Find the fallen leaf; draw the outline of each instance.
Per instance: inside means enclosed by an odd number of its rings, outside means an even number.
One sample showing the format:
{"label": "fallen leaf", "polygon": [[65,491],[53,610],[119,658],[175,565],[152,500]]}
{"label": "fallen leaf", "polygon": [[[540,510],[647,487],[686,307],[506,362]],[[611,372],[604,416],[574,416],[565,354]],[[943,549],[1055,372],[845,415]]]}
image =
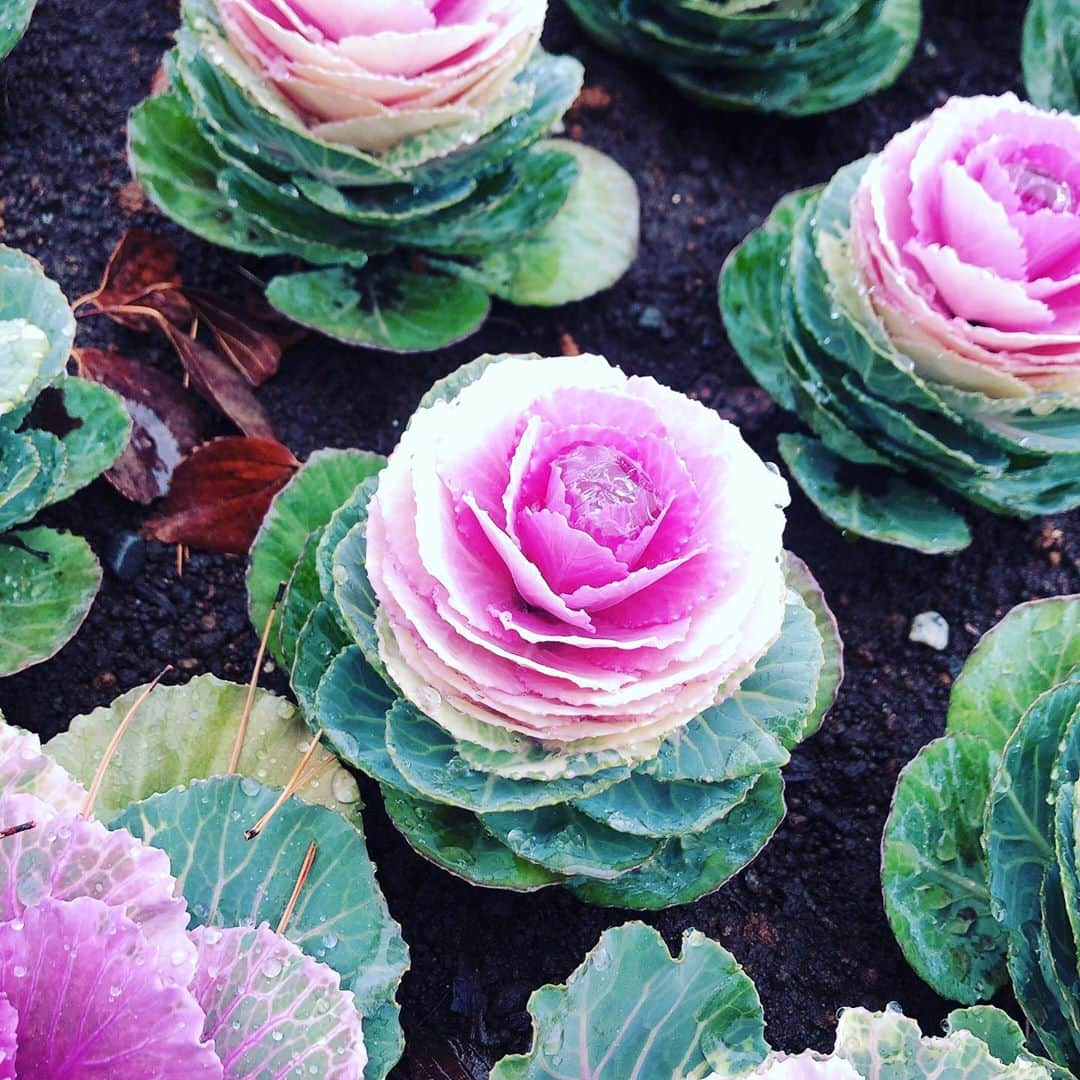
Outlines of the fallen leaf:
{"label": "fallen leaf", "polygon": [[177,270],[178,257],[174,245],[167,239],[144,229],[132,229],[125,233],[111,254],[98,289],[77,301],[75,308],[88,304],[120,324],[140,332],[147,332],[158,326],[157,322],[145,314],[130,308],[151,308],[176,326],[189,326],[194,316],[191,307],[180,288],[182,280]]}
{"label": "fallen leaf", "polygon": [[73,353],[77,375],[107,386],[122,398],[133,422],[132,439],[105,477],[127,499],[146,505],[167,494],[175,468],[202,440],[202,422],[195,398],[178,381],[148,365],[128,358],[113,350],[82,348]]}
{"label": "fallen leaf", "polygon": [[424,1033],[413,1040],[408,1048],[406,1060],[411,1076],[418,1080],[482,1080],[488,1076],[492,1067],[491,1063],[477,1047],[454,1038],[443,1039]]}
{"label": "fallen leaf", "polygon": [[200,320],[212,334],[220,351],[245,377],[254,386],[259,386],[278,371],[284,344],[270,327],[249,316],[242,315],[221,305],[201,290],[189,290],[185,293]]}
{"label": "fallen leaf", "polygon": [[158,325],[168,336],[197,390],[215,405],[247,435],[253,438],[275,440],[275,434],[268,413],[255,397],[246,379],[232,364],[167,321],[161,318]]}
{"label": "fallen leaf", "polygon": [[160,514],[144,523],[143,534],[166,543],[183,544],[205,551],[240,554],[248,551],[273,497],[298,470],[300,463],[288,449],[274,440],[239,437],[224,437],[207,442],[193,451],[175,470],[171,489]]}

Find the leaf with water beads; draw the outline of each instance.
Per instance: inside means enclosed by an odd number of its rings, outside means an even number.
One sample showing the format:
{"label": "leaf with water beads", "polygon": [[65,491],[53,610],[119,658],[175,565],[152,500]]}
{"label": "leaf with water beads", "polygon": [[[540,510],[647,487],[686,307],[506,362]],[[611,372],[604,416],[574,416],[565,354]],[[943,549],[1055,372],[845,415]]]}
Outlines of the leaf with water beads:
{"label": "leaf with water beads", "polygon": [[[177,686],[157,686],[145,701],[112,758],[94,810],[102,821],[109,822],[131,803],[178,786],[227,772],[246,695],[245,687],[205,674]],[[313,738],[300,712],[289,702],[268,691],[256,690],[237,771],[266,785],[285,785]],[[72,720],[69,729],[48,742],[46,752],[75,777],[88,784],[117,726],[144,688],[136,687],[106,706]],[[353,778],[341,767],[325,769],[334,756],[327,750],[317,750],[310,764],[319,773],[298,792],[301,801],[322,805],[353,818],[359,809],[359,792]]]}
{"label": "leaf with water beads", "polygon": [[306,956],[297,946],[264,926],[229,928],[202,926],[191,933],[198,952],[198,966],[191,990],[207,1016],[203,1036],[213,1041],[215,1052],[226,1066],[225,1080],[260,1080],[264,1076],[289,1074],[317,1076],[326,1080],[351,1080],[364,1075],[365,1054],[360,1019],[353,1004],[352,995],[342,991],[335,970]]}
{"label": "leaf with water beads", "polygon": [[532,1046],[526,1054],[503,1058],[491,1073],[492,1080],[538,1080],[559,1076],[586,1076],[599,1080],[620,1080],[632,1076],[656,1078],[702,1076],[714,1070],[727,1077],[752,1069],[767,1054],[762,1007],[752,982],[727,951],[695,930],[684,934],[680,953],[673,958],[659,933],[641,923],[630,923],[605,932],[598,943],[563,986],[544,986],[528,1000],[534,1027]]}
{"label": "leaf with water beads", "polygon": [[196,925],[223,927],[277,923],[287,905],[296,875],[313,840],[319,852],[287,926],[286,937],[311,957],[328,965],[340,974],[342,987],[354,993],[370,1058],[368,1077],[383,1077],[402,1052],[394,991],[408,965],[408,952],[376,882],[362,833],[338,813],[289,798],[258,837],[247,842],[243,832],[270,809],[278,793],[248,778],[218,776],[132,804],[111,825],[125,829],[168,854]]}

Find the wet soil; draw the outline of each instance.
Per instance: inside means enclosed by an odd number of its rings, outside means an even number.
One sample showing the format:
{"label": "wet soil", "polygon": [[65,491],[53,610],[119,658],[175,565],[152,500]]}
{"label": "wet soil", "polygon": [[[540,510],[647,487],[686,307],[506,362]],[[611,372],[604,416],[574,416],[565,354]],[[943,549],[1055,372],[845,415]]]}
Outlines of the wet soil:
{"label": "wet soil", "polygon": [[[322,446],[362,446],[388,452],[423,391],[437,377],[484,350],[558,352],[560,335],[708,402],[741,424],[758,451],[775,457],[775,435],[795,425],[752,386],[724,337],[715,304],[715,276],[728,251],[789,188],[820,182],[950,96],[1017,89],[1021,0],[927,0],[925,33],[915,61],[896,88],[839,114],[800,122],[709,113],[685,102],[645,68],[604,54],[586,41],[556,0],[545,43],[584,60],[590,82],[611,94],[610,106],[573,117],[571,133],[611,153],[633,172],[643,193],[644,239],[640,260],[623,282],[595,301],[547,313],[499,308],[483,332],[462,346],[423,358],[399,358],[356,352],[313,337],[291,350],[279,375],[260,391],[283,440],[301,457]],[[896,1001],[935,1031],[948,1008],[909,972],[884,921],[878,885],[879,838],[897,772],[922,744],[941,733],[950,684],[977,638],[1018,601],[1080,590],[1080,513],[1028,523],[972,512],[976,543],[958,558],[932,559],[878,545],[846,542],[796,494],[787,545],[810,562],[836,609],[847,646],[848,676],[837,707],[821,732],[796,752],[786,774],[790,815],[764,854],[715,896],[647,918],[675,946],[683,929],[696,926],[731,949],[758,983],[773,1045],[788,1050],[829,1046],[838,1007]],[[183,235],[132,200],[124,157],[124,115],[144,94],[177,19],[176,3],[141,0],[41,0],[31,31],[0,72],[0,239],[36,254],[74,297],[92,288],[111,247],[125,229],[142,223],[177,236],[187,282],[229,293],[247,289],[240,266],[259,276],[261,267]],[[367,832],[384,891],[412,949],[412,968],[399,992],[410,1050],[395,1077],[466,1076],[458,1056],[484,1076],[485,1062],[528,1043],[527,996],[542,983],[564,980],[604,928],[633,916],[585,906],[557,889],[527,896],[470,888],[416,857],[388,823],[373,786],[365,784]],[[56,659],[0,684],[0,706],[10,720],[47,736],[172,662],[182,677],[205,671],[240,680],[247,678],[257,644],[245,616],[242,559],[195,555],[178,579],[172,550],[151,544],[142,563],[111,571],[83,632]],[[142,516],[100,482],[48,518],[87,535],[107,560]],[[99,322],[81,327],[82,344],[113,342],[129,354],[175,371],[175,361],[154,341]],[[906,640],[912,616],[931,608],[951,624],[950,646],[941,653]],[[280,673],[268,672],[265,684],[285,689]]]}

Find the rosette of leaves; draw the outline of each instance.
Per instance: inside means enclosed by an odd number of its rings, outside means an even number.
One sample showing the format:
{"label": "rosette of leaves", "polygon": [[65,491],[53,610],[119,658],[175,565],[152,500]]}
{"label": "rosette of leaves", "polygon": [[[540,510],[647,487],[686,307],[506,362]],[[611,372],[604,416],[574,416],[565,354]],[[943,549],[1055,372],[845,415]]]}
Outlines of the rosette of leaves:
{"label": "rosette of leaves", "polygon": [[[853,202],[874,159],[872,155],[841,169],[827,185],[790,193],[726,261],[720,280],[720,300],[726,329],[745,366],[779,405],[798,414],[814,434],[781,434],[778,448],[796,482],[827,520],[847,533],[932,554],[957,552],[971,543],[971,531],[963,516],[921,482],[924,478],[994,512],[1027,518],[1064,511],[1080,505],[1080,400],[1073,391],[1056,391],[1004,377],[1008,385],[1002,393],[997,372],[971,364],[952,343],[930,342],[913,318],[886,319],[874,302],[877,285],[867,285],[855,251]],[[969,333],[975,321],[955,318],[957,341]],[[1026,107],[1008,96],[999,100],[1005,110]],[[955,124],[945,137],[958,138],[964,128]],[[924,133],[936,122],[933,116],[921,126]]]}
{"label": "rosette of leaves", "polygon": [[[72,860],[87,860],[81,839],[111,866],[117,849],[138,844],[149,874],[166,864],[169,896],[201,958],[189,987],[208,1017],[203,1039],[212,1040],[226,1071],[200,1073],[190,1062],[182,1075],[223,1075],[231,1080],[302,1070],[313,1075],[383,1080],[404,1049],[394,994],[408,963],[407,950],[376,881],[361,827],[359,789],[328,750],[311,746],[312,736],[295,706],[271,693],[258,690],[246,711],[247,688],[205,674],[182,686],[137,687],[108,706],[74,719],[69,730],[40,748],[36,739],[0,722],[0,784],[6,796],[24,792],[50,804],[63,816],[51,833],[69,839]],[[93,869],[63,878],[60,864],[51,880],[76,880],[70,894],[53,898],[102,897]],[[17,883],[37,871],[33,855],[16,864]],[[254,839],[244,833],[275,806],[274,812]],[[244,997],[263,1002],[256,1011],[231,1009]],[[235,773],[227,770],[238,737],[242,746]],[[303,764],[309,781],[290,787],[290,781]],[[25,846],[35,847],[36,817]],[[312,850],[315,856],[306,875],[302,871]],[[42,833],[47,850],[58,841]],[[7,864],[0,846],[0,876]],[[296,792],[282,802],[283,787]],[[29,883],[15,890],[29,896]],[[181,1051],[196,1053],[189,1041]],[[123,723],[122,740],[112,745]]]}
{"label": "rosette of leaves", "polygon": [[751,1078],[774,1080],[870,1080],[881,1076],[914,1077],[948,1076],[964,1080],[1005,1077],[1017,1080],[1066,1080],[1066,1074],[1026,1049],[1022,1029],[1002,1011],[988,1006],[956,1011],[948,1016],[943,1037],[927,1037],[895,1007],[878,1014],[859,1008],[841,1009],[834,1050],[828,1055],[811,1052],[789,1055],[770,1050],[764,1038],[764,1014],[754,984],[729,952],[697,931],[685,932],[679,954],[673,958],[660,934],[636,921],[607,931],[564,985],[545,985],[528,1001],[534,1029],[530,1051],[501,1059],[491,1074],[492,1080],[550,1080],[555,1077],[587,1076],[595,1080],[618,1080],[635,1075],[660,1080]]}
{"label": "rosette of leaves", "polygon": [[1080,112],[1080,7],[1075,0],[1031,0],[1024,22],[1022,45],[1022,62],[1025,83],[1029,99],[1040,107],[1066,110],[1075,113]]}
{"label": "rosette of leaves", "polygon": [[688,0],[669,2],[622,0],[568,0],[568,5],[588,32],[613,51],[626,53],[656,67],[681,90],[706,105],[726,109],[763,111],[801,117],[841,108],[891,85],[909,63],[920,33],[921,0],[795,0],[783,4],[768,0],[725,0],[707,5]]}
{"label": "rosette of leaves", "polygon": [[0,246],[0,676],[10,675],[52,656],[78,631],[98,590],[103,572],[86,540],[48,527],[29,525],[41,510],[72,495],[110,467],[129,441],[130,419],[119,397],[103,387],[65,374],[76,328],[72,312],[62,292],[34,259],[16,250]]}
{"label": "rosette of leaves", "polygon": [[[265,626],[281,582],[288,583],[269,641],[311,725],[345,762],[379,783],[387,812],[414,850],[451,873],[477,885],[527,891],[560,884],[590,903],[655,910],[690,901],[715,890],[757,855],[785,816],[781,771],[795,745],[816,731],[834,699],[843,673],[837,626],[817,584],[803,563],[787,557],[787,605],[781,635],[733,693],[675,732],[627,747],[598,740],[564,744],[508,733],[495,745],[477,728],[486,742],[453,735],[402,696],[383,665],[376,625],[378,605],[365,570],[367,510],[386,460],[375,454],[351,450],[317,452],[274,500],[252,549],[248,581],[252,623]],[[483,357],[436,385],[421,403],[421,409],[452,399],[494,360]]]}
{"label": "rosette of leaves", "polygon": [[590,296],[618,281],[637,253],[640,205],[634,180],[609,157],[573,141],[545,138],[578,96],[582,83],[582,66],[573,58],[549,56],[537,47],[494,100],[454,125],[412,132],[374,151],[329,140],[296,106],[240,54],[225,32],[216,0],[184,0],[182,26],[166,63],[171,89],[142,103],[130,116],[129,141],[132,170],[149,195],[172,219],[209,241],[246,253],[295,257],[313,268],[272,278],[266,293],[271,304],[289,318],[347,343],[402,353],[437,349],[468,336],[484,322],[494,296],[519,305],[557,305]]}
{"label": "rosette of leaves", "polygon": [[1024,603],[1009,613],[977,646],[954,685],[944,737],[928,744],[900,774],[883,840],[883,882],[886,914],[909,963],[941,996],[967,1003],[987,999],[1008,982],[1047,1055],[1074,1073],[1080,1065],[1080,1019],[1077,1014],[1080,889],[1077,876],[1077,782],[1080,777],[1080,595]]}
{"label": "rosette of leaves", "polygon": [[25,33],[29,25],[37,0],[0,0],[0,59],[4,58],[14,49]]}

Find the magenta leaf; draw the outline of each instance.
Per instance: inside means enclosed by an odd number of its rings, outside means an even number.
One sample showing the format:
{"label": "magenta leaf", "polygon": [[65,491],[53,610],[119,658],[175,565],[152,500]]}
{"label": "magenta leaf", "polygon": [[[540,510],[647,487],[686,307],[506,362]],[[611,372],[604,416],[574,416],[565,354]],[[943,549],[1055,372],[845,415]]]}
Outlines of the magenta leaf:
{"label": "magenta leaf", "polygon": [[64,814],[48,818],[48,806],[29,794],[0,797],[0,830],[36,820],[36,827],[5,837],[0,843],[0,920],[21,918],[27,909],[46,900],[68,901],[87,896],[116,909],[135,924],[144,936],[147,949],[163,957],[161,979],[186,987],[195,969],[195,949],[187,935],[188,915],[185,902],[173,896],[174,883],[166,854],[142,843],[124,830],[110,831],[99,823]]}
{"label": "magenta leaf", "polygon": [[351,992],[341,991],[339,975],[329,967],[310,959],[294,944],[263,926],[222,929],[204,926],[191,933],[199,952],[198,968],[191,988],[207,1017],[204,1035],[213,1041],[227,1080],[258,1080],[263,1077],[309,1075],[328,1080],[362,1080],[366,1058],[360,1021]]}
{"label": "magenta leaf", "polygon": [[0,924],[0,991],[18,1014],[17,1074],[20,1080],[148,1080],[204,1080],[224,1076],[213,1046],[200,1042],[205,1016],[188,990],[165,982],[161,968],[169,962],[149,944],[138,926],[119,910],[89,896],[65,902],[45,898],[16,919]]}

